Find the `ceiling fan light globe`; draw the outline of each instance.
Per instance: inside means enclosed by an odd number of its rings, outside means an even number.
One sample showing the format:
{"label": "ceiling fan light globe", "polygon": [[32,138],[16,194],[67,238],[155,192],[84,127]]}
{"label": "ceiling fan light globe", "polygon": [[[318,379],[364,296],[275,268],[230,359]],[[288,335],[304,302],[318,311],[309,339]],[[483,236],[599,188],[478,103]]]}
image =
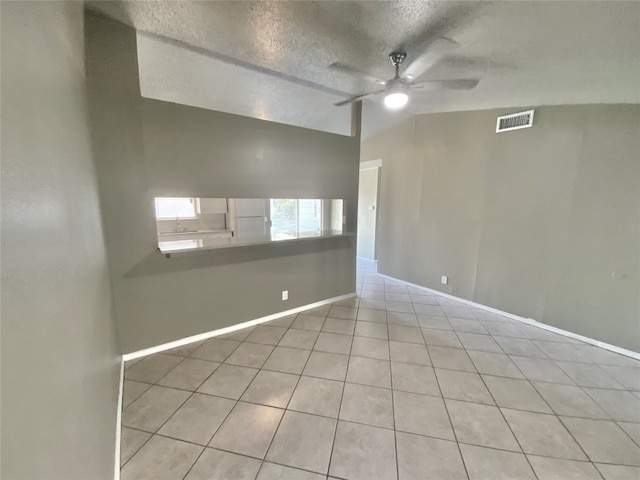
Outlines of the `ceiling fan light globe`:
{"label": "ceiling fan light globe", "polygon": [[408,95],[403,92],[392,92],[387,94],[384,99],[384,103],[386,107],[391,109],[396,110],[403,108],[408,102]]}

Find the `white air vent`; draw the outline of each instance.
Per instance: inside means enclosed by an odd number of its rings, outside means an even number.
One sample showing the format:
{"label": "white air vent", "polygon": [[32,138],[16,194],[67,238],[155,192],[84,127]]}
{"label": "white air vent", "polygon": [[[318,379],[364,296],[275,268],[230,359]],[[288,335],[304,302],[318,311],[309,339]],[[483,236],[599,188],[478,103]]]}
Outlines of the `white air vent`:
{"label": "white air vent", "polygon": [[496,133],[497,133],[531,127],[533,123],[534,110],[526,111],[503,116],[497,118],[496,129]]}

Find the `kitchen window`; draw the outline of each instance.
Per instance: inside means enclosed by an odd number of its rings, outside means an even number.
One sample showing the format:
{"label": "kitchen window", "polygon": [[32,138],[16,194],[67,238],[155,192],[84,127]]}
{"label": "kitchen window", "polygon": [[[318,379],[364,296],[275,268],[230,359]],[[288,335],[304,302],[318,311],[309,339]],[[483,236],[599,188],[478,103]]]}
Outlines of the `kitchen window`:
{"label": "kitchen window", "polygon": [[322,200],[316,199],[270,199],[271,217],[271,236],[273,240],[281,240],[285,239],[298,238],[301,233],[319,233],[322,228]]}
{"label": "kitchen window", "polygon": [[156,219],[163,220],[181,218],[196,218],[196,203],[195,198],[191,198],[159,197],[155,197],[155,203]]}

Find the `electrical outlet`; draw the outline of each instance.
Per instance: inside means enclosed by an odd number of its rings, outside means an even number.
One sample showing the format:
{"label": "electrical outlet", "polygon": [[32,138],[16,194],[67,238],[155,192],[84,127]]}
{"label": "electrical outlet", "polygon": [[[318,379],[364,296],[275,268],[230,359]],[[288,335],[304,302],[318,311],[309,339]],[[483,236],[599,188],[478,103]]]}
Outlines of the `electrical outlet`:
{"label": "electrical outlet", "polygon": [[288,290],[283,290],[282,293],[282,301],[284,301],[288,300]]}
{"label": "electrical outlet", "polygon": [[443,285],[447,285],[448,283],[448,276],[442,276],[441,278],[441,282]]}

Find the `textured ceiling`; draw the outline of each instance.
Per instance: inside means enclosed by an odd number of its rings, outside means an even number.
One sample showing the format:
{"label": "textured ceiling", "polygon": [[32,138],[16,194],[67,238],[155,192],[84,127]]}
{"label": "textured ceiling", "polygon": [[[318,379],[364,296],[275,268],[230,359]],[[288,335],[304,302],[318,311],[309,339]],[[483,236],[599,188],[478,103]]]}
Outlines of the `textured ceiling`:
{"label": "textured ceiling", "polygon": [[266,2],[127,1],[121,2],[88,2],[89,7],[135,27],[139,32],[139,64],[143,96],[344,134],[349,132],[349,107],[335,107],[331,104],[351,95],[381,88],[369,79],[328,67],[337,61],[381,79],[389,79],[394,73],[387,56],[393,49],[407,51],[407,62],[434,50],[443,37],[454,41],[440,59],[420,80],[455,78],[480,78],[479,84],[473,90],[448,90],[429,88],[413,92],[406,112],[388,112],[381,104],[380,94],[364,101],[363,136],[368,136],[413,114],[506,107],[586,103],[640,103],[640,2],[585,1],[525,2],[390,2],[288,1]]}

